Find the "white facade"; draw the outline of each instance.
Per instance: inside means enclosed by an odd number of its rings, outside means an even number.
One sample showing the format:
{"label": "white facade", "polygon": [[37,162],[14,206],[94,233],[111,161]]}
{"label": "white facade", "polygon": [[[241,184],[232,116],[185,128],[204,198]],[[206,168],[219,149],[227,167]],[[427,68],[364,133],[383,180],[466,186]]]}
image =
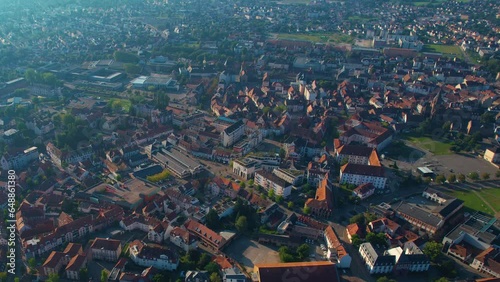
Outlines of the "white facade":
{"label": "white facade", "polygon": [[285,198],[289,196],[291,194],[292,186],[292,185],[287,183],[284,181],[275,181],[274,179],[270,179],[268,175],[267,175],[261,171],[262,172],[257,172],[255,173],[254,184],[261,185],[264,189],[269,190],[273,190],[275,195],[277,196],[281,196]]}
{"label": "white facade", "polygon": [[141,266],[148,267],[154,267],[163,270],[167,270],[171,271],[176,270],[179,264],[178,260],[169,258],[166,254],[162,254],[157,257],[148,257],[142,256],[140,251],[138,249],[136,245],[130,247],[130,258],[137,264]]}
{"label": "white facade", "polygon": [[379,274],[388,273],[392,272],[394,267],[394,263],[381,263],[377,264],[377,260],[378,256],[373,248],[370,243],[364,243],[360,245],[359,250],[361,257],[364,261],[367,269],[370,273],[371,274]]}
{"label": "white facade", "polygon": [[358,185],[369,183],[373,184],[374,187],[378,189],[382,189],[385,187],[387,179],[386,177],[382,177],[366,175],[354,174],[344,173],[343,174],[341,170],[340,175],[340,183],[344,184],[345,183],[351,184]]}
{"label": "white facade", "polygon": [[233,163],[233,173],[237,175],[238,177],[243,179],[246,180],[250,179],[254,177],[255,169],[257,165],[257,162],[251,160],[246,159],[242,160],[234,160]]}

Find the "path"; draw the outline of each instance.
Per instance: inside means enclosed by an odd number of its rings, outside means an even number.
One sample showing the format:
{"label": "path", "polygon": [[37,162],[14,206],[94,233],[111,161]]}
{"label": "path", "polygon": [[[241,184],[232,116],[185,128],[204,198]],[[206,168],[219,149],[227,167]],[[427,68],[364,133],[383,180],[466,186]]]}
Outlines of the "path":
{"label": "path", "polygon": [[485,204],[495,213],[495,217],[498,218],[499,218],[500,214],[500,212],[496,212],[496,209],[487,201],[476,191],[474,190],[472,190],[473,193],[481,199],[484,203]]}

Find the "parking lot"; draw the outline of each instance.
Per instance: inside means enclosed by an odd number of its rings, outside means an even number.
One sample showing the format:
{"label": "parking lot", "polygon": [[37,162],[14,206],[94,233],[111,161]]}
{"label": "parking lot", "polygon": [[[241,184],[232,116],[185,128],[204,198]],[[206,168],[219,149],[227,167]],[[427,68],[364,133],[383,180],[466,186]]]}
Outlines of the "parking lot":
{"label": "parking lot", "polygon": [[253,270],[254,264],[267,263],[276,263],[280,262],[279,255],[276,247],[272,247],[263,245],[257,242],[246,237],[240,237],[231,243],[231,245],[227,248],[226,253],[232,258],[239,262],[242,266],[246,267],[247,271],[252,272]]}

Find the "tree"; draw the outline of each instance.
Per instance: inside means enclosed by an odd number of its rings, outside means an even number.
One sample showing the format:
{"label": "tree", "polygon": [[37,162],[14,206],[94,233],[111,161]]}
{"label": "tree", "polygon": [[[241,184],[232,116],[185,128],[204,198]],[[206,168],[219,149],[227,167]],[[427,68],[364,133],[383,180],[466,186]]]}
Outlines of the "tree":
{"label": "tree", "polygon": [[466,178],[467,177],[463,174],[459,174],[457,177],[458,181],[462,183],[465,182]]}
{"label": "tree", "polygon": [[291,201],[289,201],[287,205],[288,209],[293,209],[294,205],[295,204]]}
{"label": "tree", "polygon": [[435,178],[436,183],[442,184],[444,183],[446,179],[444,175],[440,175],[436,176],[436,180]]}
{"label": "tree", "polygon": [[279,154],[280,158],[284,159],[286,156],[286,151],[282,148],[280,148]]}
{"label": "tree", "polygon": [[212,209],[207,213],[206,220],[206,226],[211,229],[216,230],[220,228],[221,226],[220,218],[219,217],[217,213],[214,209]]}
{"label": "tree", "polygon": [[458,178],[454,175],[456,174],[452,174],[448,176],[448,179],[447,179],[449,183],[455,183],[457,179]]}
{"label": "tree", "polygon": [[387,245],[387,239],[384,233],[377,233],[369,232],[366,237],[366,241],[371,243],[374,245]]}
{"label": "tree", "polygon": [[162,282],[167,280],[163,274],[159,273],[157,274],[153,277],[153,281],[156,282]]}
{"label": "tree", "polygon": [[222,281],[220,277],[217,273],[215,273],[215,272],[211,274],[210,277],[210,282],[220,282]]}
{"label": "tree", "polygon": [[302,260],[303,260],[308,257],[308,256],[310,252],[310,246],[307,244],[301,244],[297,249],[297,254],[299,259]]}
{"label": "tree", "polygon": [[107,282],[108,280],[109,274],[107,270],[105,269],[104,268],[101,272],[101,279],[100,277],[101,282]]}
{"label": "tree", "polygon": [[273,189],[270,189],[268,192],[268,196],[270,199],[274,199],[275,193]]}
{"label": "tree", "polygon": [[360,225],[364,225],[365,223],[365,217],[363,213],[359,213],[361,214],[353,215],[355,216],[351,217],[349,221],[351,224],[356,223]]}
{"label": "tree", "polygon": [[243,233],[247,231],[248,227],[248,222],[246,217],[244,216],[240,216],[237,220],[235,224],[236,227],[238,231]]}
{"label": "tree", "polygon": [[79,280],[83,282],[85,282],[89,281],[89,273],[87,268],[82,268],[81,270],[80,268],[79,275]]}
{"label": "tree", "polygon": [[279,195],[276,197],[275,198],[276,203],[281,204],[283,200],[283,196]]}
{"label": "tree", "polygon": [[423,182],[426,184],[428,184],[433,180],[429,177],[425,177],[423,180]]}
{"label": "tree", "polygon": [[0,272],[0,281],[2,282],[7,281],[7,272]]}
{"label": "tree", "polygon": [[433,282],[449,282],[449,279],[445,277],[442,277],[438,279]]}
{"label": "tree", "polygon": [[210,273],[218,273],[219,269],[219,265],[216,263],[212,261],[213,262],[208,263],[204,268],[204,270]]}
{"label": "tree", "polygon": [[34,258],[30,258],[28,261],[28,265],[31,269],[35,269],[36,267],[36,259]]}
{"label": "tree", "polygon": [[473,172],[469,173],[468,177],[472,180],[478,180],[479,178],[479,176],[477,172]]}
{"label": "tree", "polygon": [[136,74],[140,73],[141,69],[141,67],[135,64],[130,63],[126,63],[125,65],[124,63],[124,68],[127,73],[128,74],[132,75],[136,75]]}
{"label": "tree", "polygon": [[351,241],[353,245],[353,246],[358,247],[359,247],[359,246],[362,242],[361,237],[360,239],[359,235],[355,234],[351,236]]}
{"label": "tree", "polygon": [[[53,273],[49,275],[47,280],[45,281],[50,282],[59,282],[60,279],[58,274],[54,273]],[[107,281],[107,277],[106,280],[104,281]]]}
{"label": "tree", "polygon": [[486,172],[485,172],[481,174],[481,178],[484,180],[490,179],[490,174]]}
{"label": "tree", "polygon": [[386,276],[382,276],[384,277],[380,277],[375,281],[378,282],[397,282],[397,280],[387,278]]}
{"label": "tree", "polygon": [[203,253],[200,257],[200,260],[198,262],[198,268],[201,269],[206,268],[204,267],[208,265],[212,259],[210,257],[207,253]]}
{"label": "tree", "polygon": [[304,214],[309,215],[311,212],[311,208],[307,206],[303,208],[303,212]]}
{"label": "tree", "polygon": [[484,124],[491,123],[495,122],[495,117],[491,112],[487,111],[481,115],[480,118],[480,122]]}
{"label": "tree", "polygon": [[423,250],[424,254],[426,254],[432,262],[437,262],[439,258],[441,255],[441,251],[443,247],[444,246],[440,243],[433,241],[429,241],[425,246]]}

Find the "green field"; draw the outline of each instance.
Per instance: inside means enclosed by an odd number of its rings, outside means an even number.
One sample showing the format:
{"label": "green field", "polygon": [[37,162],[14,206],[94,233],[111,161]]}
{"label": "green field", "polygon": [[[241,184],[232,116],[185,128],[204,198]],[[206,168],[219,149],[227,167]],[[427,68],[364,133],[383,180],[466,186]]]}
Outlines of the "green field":
{"label": "green field", "polygon": [[452,192],[446,192],[449,194],[455,197],[464,201],[464,206],[469,209],[471,210],[480,211],[489,214],[494,215],[495,213],[476,195],[473,192],[469,191],[464,191],[456,190]]}
{"label": "green field", "polygon": [[440,141],[434,140],[428,137],[408,137],[407,140],[417,146],[429,151],[434,154],[437,155],[444,155],[453,153],[450,150],[451,144]]}
{"label": "green field", "polygon": [[500,212],[500,188],[492,188],[488,189],[483,189],[479,192],[478,192],[482,197],[484,199],[494,208],[496,212]]}
{"label": "green field", "polygon": [[308,41],[318,43],[318,42],[323,43],[345,43],[354,44],[354,37],[345,34],[331,33],[309,33],[307,34],[303,33],[291,34],[283,33],[279,33],[276,35],[278,39],[286,39],[297,40]]}
{"label": "green field", "polygon": [[425,44],[422,50],[424,52],[436,52],[441,53],[444,55],[456,57],[463,59],[463,54],[459,46],[454,45],[450,45],[430,44]]}

